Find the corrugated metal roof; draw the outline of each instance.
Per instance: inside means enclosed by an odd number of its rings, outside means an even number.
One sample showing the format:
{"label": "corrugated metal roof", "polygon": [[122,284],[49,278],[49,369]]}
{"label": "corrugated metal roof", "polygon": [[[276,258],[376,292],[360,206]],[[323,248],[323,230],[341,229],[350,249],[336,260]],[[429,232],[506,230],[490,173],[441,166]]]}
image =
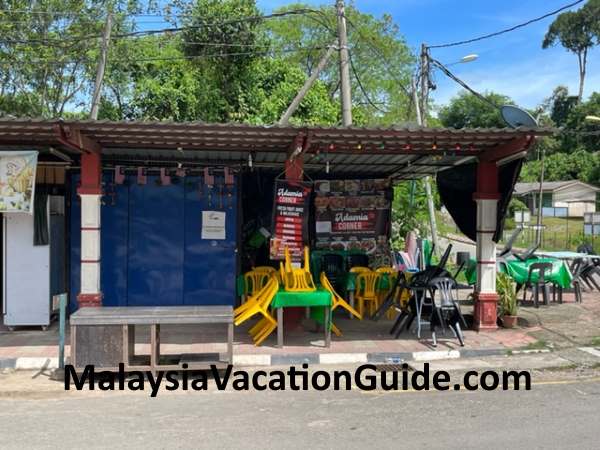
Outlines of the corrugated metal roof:
{"label": "corrugated metal roof", "polygon": [[[582,182],[578,180],[569,180],[567,181],[551,181],[543,183],[543,191],[555,191],[566,187],[575,184],[580,184],[589,189],[595,191],[600,191],[600,188],[587,183]],[[530,182],[526,183],[516,183],[514,190],[515,194],[520,195],[524,195],[531,192],[538,192],[540,184],[539,182]]]}
{"label": "corrugated metal roof", "polygon": [[[306,170],[322,171],[327,160],[336,173],[351,174],[362,173],[381,176],[395,174],[402,177],[423,176],[463,162],[525,138],[553,133],[548,129],[516,128],[461,129],[445,128],[427,128],[410,125],[390,127],[344,127],[257,125],[234,123],[219,124],[198,122],[142,121],[127,121],[121,122],[84,120],[70,121],[16,118],[0,118],[0,145],[49,146],[64,148],[58,138],[58,129],[75,130],[100,145],[105,160],[137,163],[142,162],[187,161],[198,163],[246,165],[250,154],[257,166],[281,167],[296,139],[302,138],[307,140]],[[516,148],[514,154],[524,149]]]}

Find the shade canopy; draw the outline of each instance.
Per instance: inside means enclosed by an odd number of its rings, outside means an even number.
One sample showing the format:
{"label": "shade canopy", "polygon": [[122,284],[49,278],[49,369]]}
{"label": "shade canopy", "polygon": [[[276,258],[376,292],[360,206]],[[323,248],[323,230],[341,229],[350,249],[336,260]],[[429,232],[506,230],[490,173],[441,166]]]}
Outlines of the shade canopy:
{"label": "shade canopy", "polygon": [[291,154],[303,154],[305,171],[315,176],[324,176],[328,164],[330,174],[342,177],[392,177],[397,180],[417,178],[479,159],[498,161],[523,156],[537,135],[551,134],[552,130],[536,128],[499,128],[479,129],[428,128],[413,126],[403,126],[384,128],[363,127],[265,126],[229,123],[215,124],[196,122],[181,123],[158,121],[151,122],[135,121],[118,122],[85,120],[79,121],[3,118],[0,122],[0,144],[5,148],[35,148],[41,151],[42,161],[77,159],[82,152],[101,151],[103,164],[159,165],[186,164],[192,166],[216,166],[245,167],[252,158],[253,166],[280,171]]}

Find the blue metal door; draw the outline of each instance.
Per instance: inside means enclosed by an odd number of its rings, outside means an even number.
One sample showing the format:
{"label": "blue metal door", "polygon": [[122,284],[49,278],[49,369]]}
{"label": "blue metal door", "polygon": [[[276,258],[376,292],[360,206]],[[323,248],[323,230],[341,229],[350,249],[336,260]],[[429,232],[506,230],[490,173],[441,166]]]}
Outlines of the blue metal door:
{"label": "blue metal door", "polygon": [[135,306],[181,305],[183,301],[183,258],[184,238],[183,233],[184,215],[183,184],[173,184],[166,186],[157,185],[158,176],[148,176],[146,185],[132,184],[129,189],[129,230],[128,263],[128,284],[127,305]]}
{"label": "blue metal door", "polygon": [[[186,181],[185,204],[185,260],[184,283],[184,304],[191,305],[235,305],[236,250],[237,232],[236,216],[237,206],[237,194],[235,186],[229,188],[223,187],[223,180],[220,176],[215,178],[215,187],[210,195],[206,188],[199,189],[200,177],[188,177]],[[201,239],[202,221],[202,213],[207,210],[225,211],[225,240]]]}
{"label": "blue metal door", "polygon": [[[236,250],[237,234],[237,187],[221,188],[223,177],[216,177],[215,185],[209,201],[208,191],[199,176],[190,176],[176,180],[171,185],[163,186],[158,184],[158,176],[148,176],[146,185],[138,185],[136,176],[128,175],[124,184],[115,186],[112,172],[104,172],[104,195],[102,200],[101,257],[101,286],[104,306],[135,306],[235,304]],[[80,202],[76,192],[79,176],[73,175],[70,199],[70,266],[71,312],[77,309],[76,297],[80,286]],[[202,213],[206,209],[226,212],[225,240],[202,240]]]}

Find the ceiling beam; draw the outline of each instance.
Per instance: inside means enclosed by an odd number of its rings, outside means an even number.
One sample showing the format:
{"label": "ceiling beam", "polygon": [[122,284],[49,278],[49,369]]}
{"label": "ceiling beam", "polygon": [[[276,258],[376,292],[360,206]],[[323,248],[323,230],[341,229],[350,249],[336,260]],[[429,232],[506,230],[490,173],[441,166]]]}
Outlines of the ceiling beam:
{"label": "ceiling beam", "polygon": [[513,139],[511,142],[498,145],[485,151],[478,159],[482,162],[490,162],[497,163],[500,161],[525,151],[530,147],[535,140],[535,138],[532,134],[531,136],[525,136]]}
{"label": "ceiling beam", "polygon": [[59,122],[54,128],[57,141],[68,149],[77,153],[101,153],[101,145],[84,134],[77,128],[70,125],[65,125]]}

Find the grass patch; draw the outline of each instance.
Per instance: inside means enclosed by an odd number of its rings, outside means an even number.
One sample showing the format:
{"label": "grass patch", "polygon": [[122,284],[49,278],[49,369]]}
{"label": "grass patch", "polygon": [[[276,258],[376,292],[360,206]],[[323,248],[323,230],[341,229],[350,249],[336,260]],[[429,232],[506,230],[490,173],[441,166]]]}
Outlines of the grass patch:
{"label": "grass patch", "polygon": [[590,345],[596,347],[596,346],[600,346],[600,336],[599,336],[592,338],[592,340],[590,341]]}
{"label": "grass patch", "polygon": [[[542,250],[553,251],[576,250],[577,246],[586,241],[583,232],[583,218],[573,218],[543,217],[542,222],[545,227],[542,239]],[[449,216],[438,211],[436,215],[438,227],[438,231],[440,235],[454,234],[461,235],[453,221]],[[513,247],[522,248],[527,248],[535,242],[536,236],[535,230],[529,229],[525,229],[518,237]],[[505,228],[504,235],[500,242],[501,247],[509,239],[513,232],[515,227],[514,219],[511,217],[507,217],[505,223]],[[531,224],[534,225],[537,217],[533,215]]]}

